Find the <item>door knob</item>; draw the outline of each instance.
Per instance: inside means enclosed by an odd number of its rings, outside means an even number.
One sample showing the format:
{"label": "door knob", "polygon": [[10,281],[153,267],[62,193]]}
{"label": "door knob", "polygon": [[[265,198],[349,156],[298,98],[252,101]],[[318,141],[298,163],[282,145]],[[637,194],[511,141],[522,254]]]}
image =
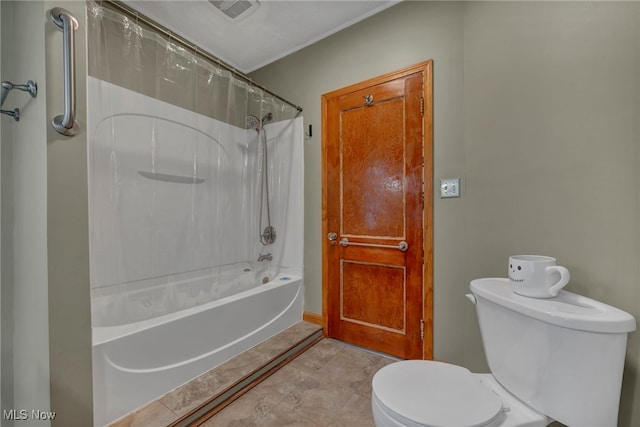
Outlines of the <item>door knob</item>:
{"label": "door knob", "polygon": [[331,232],[327,234],[327,237],[330,242],[331,240],[331,245],[335,246],[337,243],[336,241],[337,237],[337,233]]}

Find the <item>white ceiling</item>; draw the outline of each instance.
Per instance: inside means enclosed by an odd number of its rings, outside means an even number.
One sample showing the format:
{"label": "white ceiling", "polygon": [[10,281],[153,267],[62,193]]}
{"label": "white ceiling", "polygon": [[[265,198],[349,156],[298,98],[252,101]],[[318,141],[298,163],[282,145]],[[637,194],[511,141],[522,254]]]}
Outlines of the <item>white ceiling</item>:
{"label": "white ceiling", "polygon": [[298,50],[383,10],[402,0],[259,0],[259,7],[248,15],[236,22],[231,22],[207,0],[188,0],[178,1],[156,0],[125,0],[124,3],[212,54],[243,73],[248,73]]}

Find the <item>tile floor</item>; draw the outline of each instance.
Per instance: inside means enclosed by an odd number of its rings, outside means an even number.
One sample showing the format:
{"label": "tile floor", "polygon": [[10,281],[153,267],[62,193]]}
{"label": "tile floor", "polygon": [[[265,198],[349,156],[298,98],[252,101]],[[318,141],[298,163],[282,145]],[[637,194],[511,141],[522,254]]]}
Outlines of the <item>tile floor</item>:
{"label": "tile floor", "polygon": [[201,425],[208,427],[241,427],[258,426],[262,427],[307,426],[366,427],[374,425],[370,405],[372,376],[382,367],[395,361],[394,359],[366,351],[335,340],[325,338]]}

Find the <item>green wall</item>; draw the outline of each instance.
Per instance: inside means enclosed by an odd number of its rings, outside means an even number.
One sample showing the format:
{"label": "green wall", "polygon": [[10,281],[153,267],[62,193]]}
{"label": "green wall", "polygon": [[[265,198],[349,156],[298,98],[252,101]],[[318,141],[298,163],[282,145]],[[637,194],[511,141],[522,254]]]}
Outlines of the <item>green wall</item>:
{"label": "green wall", "polygon": [[[567,289],[622,308],[640,319],[640,149],[640,82],[640,5],[632,2],[419,2],[407,1],[252,73],[251,77],[304,108],[305,123],[314,125],[314,134],[305,147],[305,259],[306,311],[321,314],[321,131],[320,100],[321,94],[428,59],[434,59],[434,180],[437,186],[441,178],[461,177],[462,191],[460,199],[440,199],[437,194],[433,202],[435,226],[434,247],[434,357],[462,364],[476,371],[487,370],[473,306],[464,298],[470,279],[491,276],[504,277],[508,255],[519,253],[550,254],[571,271],[572,279]],[[637,377],[640,366],[640,338],[636,332],[629,339],[619,426],[640,425],[640,387]]]}
{"label": "green wall", "polygon": [[[28,425],[92,426],[92,380],[89,278],[86,127],[86,26],[84,1],[1,1],[0,6],[2,22],[2,79],[21,84],[33,79],[38,85],[38,98],[33,99],[23,92],[15,90],[8,95],[5,108],[20,107],[22,117],[18,123],[2,116],[1,136],[2,182],[1,186],[2,278],[1,298],[2,306],[1,347],[2,409],[54,411],[56,415],[54,422],[28,419]],[[80,23],[76,34],[76,93],[77,119],[81,125],[81,132],[73,138],[63,137],[51,128],[50,119],[63,112],[63,91],[62,33],[49,20],[48,11],[60,6],[71,12]],[[12,421],[2,419],[3,427]]]}
{"label": "green wall", "polygon": [[46,10],[56,7],[66,8],[79,21],[79,27],[76,33],[76,74],[77,120],[80,125],[80,132],[71,138],[58,134],[48,123],[51,118],[63,113],[62,32],[50,23],[46,23],[47,108],[47,226],[49,301],[49,335],[51,408],[58,413],[52,426],[79,427],[93,425],[91,328],[89,262],[87,165],[87,114],[86,90],[87,62],[85,3],[75,1],[55,2],[46,0]]}
{"label": "green wall", "polygon": [[[48,310],[46,226],[46,186],[47,172],[45,102],[42,91],[35,100],[23,91],[12,90],[7,96],[3,109],[11,110],[19,108],[21,115],[19,123],[4,115],[0,117],[1,129],[2,184],[1,188],[2,208],[2,275],[0,292],[2,301],[1,340],[2,354],[1,375],[2,377],[2,410],[29,408],[50,411],[48,332]],[[0,42],[2,53],[1,79],[23,85],[29,80],[37,81],[40,91],[45,88],[44,25],[34,27],[30,23],[44,21],[44,1],[25,2],[3,1],[0,5],[2,21]],[[30,420],[31,425],[46,426],[51,422]],[[11,421],[2,416],[2,426],[10,425]]]}

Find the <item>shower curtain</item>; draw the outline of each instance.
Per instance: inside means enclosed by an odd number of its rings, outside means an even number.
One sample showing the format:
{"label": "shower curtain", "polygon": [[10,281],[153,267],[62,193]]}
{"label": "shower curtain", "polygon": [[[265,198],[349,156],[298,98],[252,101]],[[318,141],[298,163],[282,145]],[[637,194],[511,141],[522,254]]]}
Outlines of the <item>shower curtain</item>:
{"label": "shower curtain", "polygon": [[[298,136],[292,129],[297,110],[206,59],[115,11],[94,3],[88,3],[89,86],[88,90],[89,124],[90,249],[93,326],[116,326],[164,315],[249,289],[275,277],[282,266],[286,226],[292,150]],[[260,236],[268,211],[277,234],[274,244],[262,245]],[[247,116],[265,117],[269,112],[274,118],[259,131],[246,126]],[[261,191],[266,173],[269,191]],[[264,145],[261,132],[266,132],[266,152]]]}

